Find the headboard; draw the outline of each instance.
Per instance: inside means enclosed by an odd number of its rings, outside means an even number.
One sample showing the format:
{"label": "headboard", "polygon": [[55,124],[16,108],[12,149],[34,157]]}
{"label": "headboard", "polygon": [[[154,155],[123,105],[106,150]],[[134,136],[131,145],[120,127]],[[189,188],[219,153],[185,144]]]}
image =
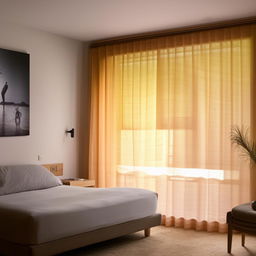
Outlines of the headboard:
{"label": "headboard", "polygon": [[63,176],[63,163],[56,163],[52,164],[45,164],[41,165],[44,166],[46,168],[56,176]]}

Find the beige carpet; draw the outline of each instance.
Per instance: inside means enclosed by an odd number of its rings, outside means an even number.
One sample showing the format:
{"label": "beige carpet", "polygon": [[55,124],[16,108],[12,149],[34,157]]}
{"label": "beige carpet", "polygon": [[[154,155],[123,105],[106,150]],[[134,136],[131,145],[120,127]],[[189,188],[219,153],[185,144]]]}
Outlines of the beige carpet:
{"label": "beige carpet", "polygon": [[[102,255],[107,256],[136,256],[138,255],[147,256],[211,256],[215,255],[222,256],[227,256],[231,254],[226,253],[226,234],[199,232],[174,228],[168,228],[160,226],[152,229],[151,236],[145,239],[142,232],[138,232],[134,234],[83,248],[78,249],[61,255],[64,256],[98,256]],[[235,234],[233,238],[232,255],[235,256],[249,256],[256,255],[256,237],[250,236],[246,236],[246,247],[241,247],[241,237],[239,234]]]}

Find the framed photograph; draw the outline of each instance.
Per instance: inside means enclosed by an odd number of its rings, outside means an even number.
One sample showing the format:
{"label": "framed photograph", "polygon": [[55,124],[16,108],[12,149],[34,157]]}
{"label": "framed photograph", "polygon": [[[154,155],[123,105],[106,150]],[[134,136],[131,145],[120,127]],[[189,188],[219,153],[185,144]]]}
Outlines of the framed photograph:
{"label": "framed photograph", "polygon": [[29,54],[25,53],[8,50],[0,48],[0,137],[13,136],[22,136],[29,135],[29,77]]}

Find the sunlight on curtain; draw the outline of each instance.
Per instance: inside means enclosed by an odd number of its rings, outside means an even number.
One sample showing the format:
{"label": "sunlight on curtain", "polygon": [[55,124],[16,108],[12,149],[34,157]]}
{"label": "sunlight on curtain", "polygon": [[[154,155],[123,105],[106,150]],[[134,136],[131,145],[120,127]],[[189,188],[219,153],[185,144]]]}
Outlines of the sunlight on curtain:
{"label": "sunlight on curtain", "polygon": [[158,211],[164,215],[163,223],[169,226],[179,226],[201,230],[217,231],[225,231],[225,214],[235,205],[249,200],[250,176],[249,166],[230,145],[230,132],[232,125],[251,126],[250,95],[253,78],[252,67],[252,59],[255,30],[255,24],[238,27],[179,35],[100,47],[92,49],[91,98],[90,155],[90,178],[96,179],[99,187],[123,186],[144,188],[156,191],[159,197]]}

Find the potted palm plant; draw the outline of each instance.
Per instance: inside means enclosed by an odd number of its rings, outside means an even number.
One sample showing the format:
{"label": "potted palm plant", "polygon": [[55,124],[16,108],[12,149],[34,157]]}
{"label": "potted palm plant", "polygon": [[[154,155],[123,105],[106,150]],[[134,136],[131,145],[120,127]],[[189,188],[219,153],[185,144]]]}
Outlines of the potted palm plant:
{"label": "potted palm plant", "polygon": [[[238,127],[233,127],[231,131],[231,140],[232,144],[234,144],[240,147],[244,156],[250,159],[250,161],[252,165],[256,165],[256,144],[254,141],[250,141],[248,137],[248,129],[245,131],[242,130]],[[252,201],[251,205],[254,210],[256,210],[256,201]]]}

